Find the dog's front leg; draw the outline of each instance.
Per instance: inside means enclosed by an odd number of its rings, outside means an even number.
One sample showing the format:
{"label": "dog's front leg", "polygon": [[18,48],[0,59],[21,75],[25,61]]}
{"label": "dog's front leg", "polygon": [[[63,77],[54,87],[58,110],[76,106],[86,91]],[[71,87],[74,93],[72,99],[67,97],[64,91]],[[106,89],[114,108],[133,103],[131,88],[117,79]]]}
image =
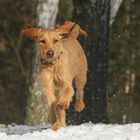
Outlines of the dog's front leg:
{"label": "dog's front leg", "polygon": [[46,69],[42,69],[40,72],[40,78],[41,88],[43,92],[46,102],[47,103],[49,108],[52,106],[52,103],[53,105],[56,101],[55,92],[54,94],[55,90],[54,92],[53,76],[52,73],[47,71]]}
{"label": "dog's front leg", "polygon": [[66,125],[66,121],[65,123],[66,119],[66,116],[65,109],[68,109],[71,101],[74,94],[73,88],[70,86],[64,86],[66,87],[61,87],[61,89],[59,93],[59,98],[57,104],[57,109],[58,117],[62,127],[65,127]]}
{"label": "dog's front leg", "polygon": [[40,72],[40,78],[41,86],[47,105],[48,103],[49,115],[49,119],[52,125],[52,129],[55,130],[59,129],[61,127],[60,122],[58,116],[56,105],[56,98],[54,88],[53,77],[52,73],[47,71],[48,70],[42,69]]}
{"label": "dog's front leg", "polygon": [[62,90],[60,94],[61,94],[57,104],[59,108],[63,110],[68,109],[71,101],[74,94],[74,92],[72,86],[64,86],[66,87],[62,88]]}

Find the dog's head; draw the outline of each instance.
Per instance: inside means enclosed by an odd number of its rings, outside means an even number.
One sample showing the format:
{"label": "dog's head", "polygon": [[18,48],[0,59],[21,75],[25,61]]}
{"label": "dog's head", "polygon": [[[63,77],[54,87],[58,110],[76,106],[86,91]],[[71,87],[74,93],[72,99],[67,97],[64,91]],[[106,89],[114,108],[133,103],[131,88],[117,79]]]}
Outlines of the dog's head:
{"label": "dog's head", "polygon": [[[39,49],[40,53],[40,60],[42,65],[49,65],[51,66],[55,64],[59,59],[63,53],[64,47],[63,49],[62,39],[67,38],[70,33],[70,32],[75,24],[75,23],[68,21],[63,24],[65,25],[63,25],[58,28],[54,29],[50,29],[34,28],[31,27],[23,29],[22,32],[24,34],[37,42],[37,45]],[[83,31],[79,26],[79,34],[81,29],[82,32]]]}
{"label": "dog's head", "polygon": [[23,29],[22,32],[26,35],[32,39],[36,41],[37,45],[37,46],[39,49],[40,54],[40,58],[41,64],[46,65],[54,65],[60,57],[63,52],[63,48],[61,44],[62,35],[61,37],[58,32],[55,30],[49,29],[33,28],[25,28],[27,29]]}

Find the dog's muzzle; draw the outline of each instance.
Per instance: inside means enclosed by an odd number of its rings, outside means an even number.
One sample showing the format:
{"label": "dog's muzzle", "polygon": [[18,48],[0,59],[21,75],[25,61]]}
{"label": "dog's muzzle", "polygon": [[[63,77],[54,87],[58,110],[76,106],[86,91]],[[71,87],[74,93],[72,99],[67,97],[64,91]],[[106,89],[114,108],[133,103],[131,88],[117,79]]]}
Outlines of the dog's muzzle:
{"label": "dog's muzzle", "polygon": [[41,64],[44,65],[49,65],[50,66],[56,64],[56,60],[51,60],[47,59],[49,60],[43,59],[41,59]]}

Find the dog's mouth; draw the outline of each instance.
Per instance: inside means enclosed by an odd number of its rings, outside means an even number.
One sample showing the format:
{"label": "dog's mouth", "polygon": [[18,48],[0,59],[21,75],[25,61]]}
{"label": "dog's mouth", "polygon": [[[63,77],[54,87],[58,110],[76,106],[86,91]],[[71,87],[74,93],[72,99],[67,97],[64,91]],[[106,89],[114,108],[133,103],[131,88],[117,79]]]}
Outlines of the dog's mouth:
{"label": "dog's mouth", "polygon": [[44,65],[51,66],[56,64],[56,59],[41,59],[41,64]]}

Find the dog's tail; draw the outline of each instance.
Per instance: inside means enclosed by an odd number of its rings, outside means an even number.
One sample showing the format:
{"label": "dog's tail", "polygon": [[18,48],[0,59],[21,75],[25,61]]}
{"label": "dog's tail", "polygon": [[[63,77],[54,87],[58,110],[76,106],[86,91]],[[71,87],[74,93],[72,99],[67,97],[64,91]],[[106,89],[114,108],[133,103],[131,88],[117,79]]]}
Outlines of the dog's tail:
{"label": "dog's tail", "polygon": [[82,29],[81,29],[79,25],[74,23],[75,22],[67,21],[64,23],[65,24],[61,26],[57,28],[56,27],[56,31],[60,32],[60,34],[65,35],[67,34],[67,37],[75,38],[76,39],[77,38],[79,34],[83,35],[87,37],[89,35]]}

